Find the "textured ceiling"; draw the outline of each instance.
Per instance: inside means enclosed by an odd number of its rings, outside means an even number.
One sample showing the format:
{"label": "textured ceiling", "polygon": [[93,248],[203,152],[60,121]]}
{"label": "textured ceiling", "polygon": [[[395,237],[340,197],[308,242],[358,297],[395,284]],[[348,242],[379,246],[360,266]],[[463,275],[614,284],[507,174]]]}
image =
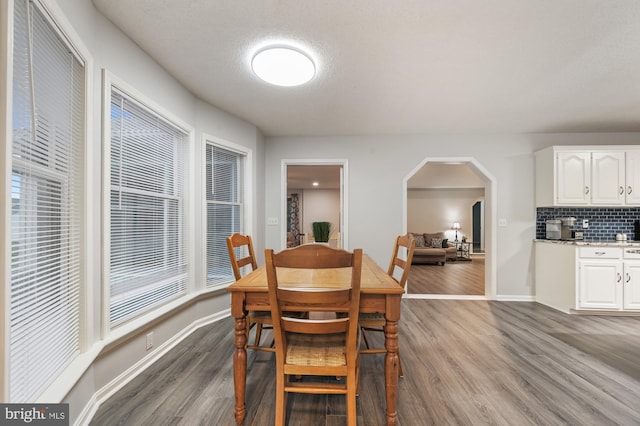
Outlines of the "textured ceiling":
{"label": "textured ceiling", "polygon": [[[196,96],[258,126],[266,136],[358,135],[424,133],[613,132],[640,131],[640,1],[636,0],[278,0],[249,1],[223,0],[92,0],[99,10]],[[287,41],[307,49],[317,62],[317,77],[304,87],[285,88],[266,85],[251,73],[249,63],[252,54],[263,45]]]}

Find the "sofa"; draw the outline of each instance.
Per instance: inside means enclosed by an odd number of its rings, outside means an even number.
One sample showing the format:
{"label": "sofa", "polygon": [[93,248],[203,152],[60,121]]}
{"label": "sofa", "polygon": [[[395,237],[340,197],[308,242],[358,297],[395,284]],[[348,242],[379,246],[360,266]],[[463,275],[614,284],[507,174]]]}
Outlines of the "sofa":
{"label": "sofa", "polygon": [[433,263],[440,264],[444,266],[447,260],[456,260],[457,256],[457,251],[455,245],[450,245],[443,232],[437,232],[435,233],[411,233],[416,241],[412,264],[422,264]]}

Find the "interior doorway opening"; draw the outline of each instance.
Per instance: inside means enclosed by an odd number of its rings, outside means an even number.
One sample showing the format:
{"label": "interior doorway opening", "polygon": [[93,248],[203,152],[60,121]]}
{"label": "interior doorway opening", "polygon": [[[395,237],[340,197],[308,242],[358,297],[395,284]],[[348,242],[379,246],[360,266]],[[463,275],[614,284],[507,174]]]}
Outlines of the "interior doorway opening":
{"label": "interior doorway opening", "polygon": [[[496,277],[495,251],[496,231],[496,200],[495,179],[474,158],[426,158],[410,173],[404,179],[404,226],[405,232],[425,233],[442,232],[453,241],[455,231],[461,232],[467,246],[458,241],[457,246],[470,251],[472,256],[482,256],[482,260],[473,265],[476,274],[482,273],[484,288],[469,294],[435,294],[423,292],[420,286],[414,285],[417,289],[412,291],[411,273],[407,284],[406,297],[421,298],[484,299],[495,299]],[[437,212],[431,207],[418,211],[425,221],[415,221],[415,213],[408,210],[426,200],[420,200],[416,203],[415,196],[417,192],[423,198],[433,197],[448,200],[440,206],[441,210]],[[449,265],[461,265],[457,259],[438,267],[437,274],[443,274]],[[428,191],[416,191],[416,182],[422,179],[427,182]],[[424,218],[425,215],[440,215],[436,218]],[[426,229],[412,229],[423,225]],[[478,273],[478,264],[482,265],[482,270]],[[475,181],[475,183],[469,184],[469,180]],[[474,226],[475,220],[480,223]],[[460,256],[456,258],[462,260]]]}
{"label": "interior doorway opening", "polygon": [[330,224],[328,245],[341,248],[348,246],[348,231],[346,227],[348,213],[346,207],[347,192],[347,160],[282,160],[282,229],[281,243],[283,248],[295,246],[315,241],[313,222],[326,222]]}

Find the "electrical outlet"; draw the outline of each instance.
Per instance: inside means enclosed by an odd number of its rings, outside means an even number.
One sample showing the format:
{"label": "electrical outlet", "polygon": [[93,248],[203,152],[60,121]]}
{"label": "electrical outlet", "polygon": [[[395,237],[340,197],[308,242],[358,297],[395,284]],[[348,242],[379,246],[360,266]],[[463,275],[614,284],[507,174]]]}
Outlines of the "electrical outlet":
{"label": "electrical outlet", "polygon": [[498,226],[501,227],[506,227],[507,225],[507,219],[505,218],[502,218],[498,219]]}
{"label": "electrical outlet", "polygon": [[589,219],[583,219],[582,224],[582,228],[584,229],[588,229],[589,227]]}
{"label": "electrical outlet", "polygon": [[153,346],[153,332],[150,332],[146,334],[146,350],[150,350]]}

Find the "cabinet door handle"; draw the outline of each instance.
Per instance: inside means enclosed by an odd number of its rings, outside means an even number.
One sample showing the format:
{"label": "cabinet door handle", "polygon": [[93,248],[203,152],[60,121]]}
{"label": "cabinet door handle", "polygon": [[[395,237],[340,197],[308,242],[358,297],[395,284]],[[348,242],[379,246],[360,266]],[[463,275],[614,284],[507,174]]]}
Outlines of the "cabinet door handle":
{"label": "cabinet door handle", "polygon": [[632,187],[630,186],[628,186],[627,193],[629,196],[632,192]]}
{"label": "cabinet door handle", "polygon": [[626,275],[626,281],[624,282],[629,283],[631,278],[629,274],[627,272]]}
{"label": "cabinet door handle", "polygon": [[606,252],[595,252],[594,254],[598,256],[602,256],[606,254]]}
{"label": "cabinet door handle", "polygon": [[585,194],[588,195],[590,190],[588,186],[585,186]]}
{"label": "cabinet door handle", "polygon": [[622,277],[620,273],[617,273],[617,282],[619,283],[622,279]]}
{"label": "cabinet door handle", "polygon": [[624,189],[621,185],[619,188],[619,195],[623,195],[624,193]]}

